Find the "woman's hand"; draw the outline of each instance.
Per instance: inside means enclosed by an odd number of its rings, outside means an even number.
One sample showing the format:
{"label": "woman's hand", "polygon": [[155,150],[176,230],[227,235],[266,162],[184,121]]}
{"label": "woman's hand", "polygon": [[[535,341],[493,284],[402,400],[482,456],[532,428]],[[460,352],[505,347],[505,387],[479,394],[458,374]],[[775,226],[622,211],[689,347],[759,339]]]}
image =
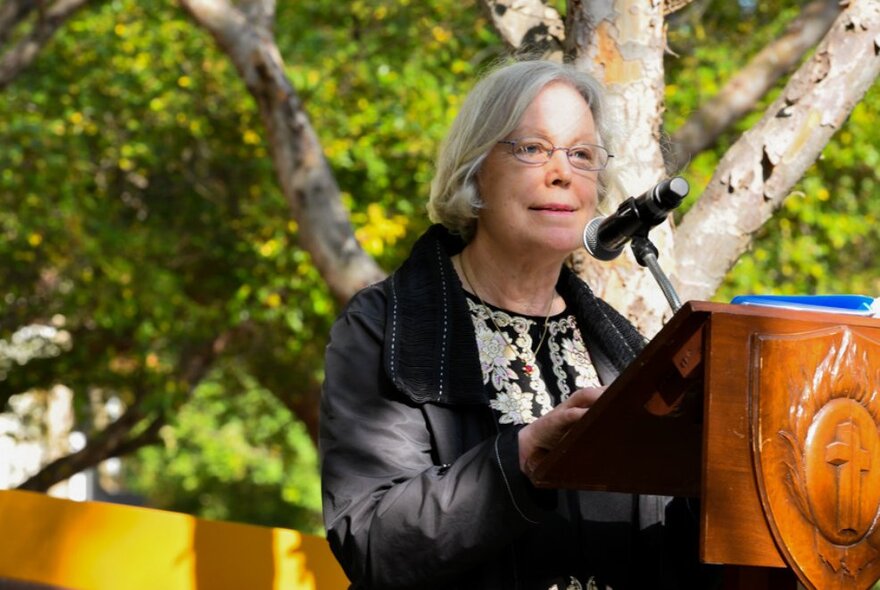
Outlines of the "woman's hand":
{"label": "woman's hand", "polygon": [[519,446],[519,461],[521,470],[531,479],[533,473],[538,464],[558,443],[562,437],[574,423],[578,421],[601,395],[607,387],[589,387],[575,391],[569,398],[558,405],[546,414],[523,428],[518,434]]}

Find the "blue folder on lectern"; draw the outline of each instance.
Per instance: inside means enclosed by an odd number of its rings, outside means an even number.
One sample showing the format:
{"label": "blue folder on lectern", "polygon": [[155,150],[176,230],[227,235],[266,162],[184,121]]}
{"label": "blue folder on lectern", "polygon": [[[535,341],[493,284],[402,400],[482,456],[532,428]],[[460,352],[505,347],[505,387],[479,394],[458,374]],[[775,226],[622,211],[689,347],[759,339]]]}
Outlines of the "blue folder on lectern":
{"label": "blue folder on lectern", "polygon": [[863,295],[742,295],[734,297],[730,302],[734,304],[766,306],[808,311],[813,311],[850,314],[864,316],[880,315],[880,302],[875,303],[875,298]]}

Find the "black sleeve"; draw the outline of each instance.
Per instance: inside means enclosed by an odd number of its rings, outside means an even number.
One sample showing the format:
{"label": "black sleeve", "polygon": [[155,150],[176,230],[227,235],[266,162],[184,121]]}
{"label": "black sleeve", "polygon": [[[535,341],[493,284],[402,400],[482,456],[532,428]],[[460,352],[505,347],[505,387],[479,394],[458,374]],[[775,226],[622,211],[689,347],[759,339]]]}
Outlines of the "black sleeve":
{"label": "black sleeve", "polygon": [[432,441],[422,407],[406,400],[393,386],[383,370],[384,296],[374,288],[356,298],[334,325],[326,354],[326,376],[322,393],[320,441],[324,516],[330,546],[356,588],[449,587],[449,581],[497,556],[514,538],[539,523],[545,514],[528,480],[518,469],[517,429],[511,429],[475,445],[447,467],[433,464]]}

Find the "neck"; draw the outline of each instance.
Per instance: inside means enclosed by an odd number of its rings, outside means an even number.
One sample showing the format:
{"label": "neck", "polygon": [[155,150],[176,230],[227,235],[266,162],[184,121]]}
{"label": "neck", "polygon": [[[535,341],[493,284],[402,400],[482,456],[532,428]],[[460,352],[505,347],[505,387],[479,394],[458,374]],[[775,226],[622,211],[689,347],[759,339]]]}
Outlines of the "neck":
{"label": "neck", "polygon": [[543,262],[539,264],[523,263],[517,264],[502,257],[495,256],[472,243],[465,247],[461,254],[452,260],[465,288],[482,300],[497,307],[523,315],[542,316],[563,312],[565,306],[564,301],[557,294],[555,289],[561,267],[562,261]]}

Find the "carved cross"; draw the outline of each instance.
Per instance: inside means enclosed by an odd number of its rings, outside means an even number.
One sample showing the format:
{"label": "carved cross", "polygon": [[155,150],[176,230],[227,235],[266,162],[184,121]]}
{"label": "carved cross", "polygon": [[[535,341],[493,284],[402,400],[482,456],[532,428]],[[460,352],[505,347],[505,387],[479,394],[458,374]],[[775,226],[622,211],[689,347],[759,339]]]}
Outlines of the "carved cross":
{"label": "carved cross", "polygon": [[826,448],[826,462],[836,467],[838,484],[837,505],[838,526],[840,531],[855,531],[859,529],[861,487],[862,473],[870,470],[871,464],[871,457],[869,452],[861,447],[861,438],[858,426],[851,418],[837,425],[835,442],[830,443]]}

